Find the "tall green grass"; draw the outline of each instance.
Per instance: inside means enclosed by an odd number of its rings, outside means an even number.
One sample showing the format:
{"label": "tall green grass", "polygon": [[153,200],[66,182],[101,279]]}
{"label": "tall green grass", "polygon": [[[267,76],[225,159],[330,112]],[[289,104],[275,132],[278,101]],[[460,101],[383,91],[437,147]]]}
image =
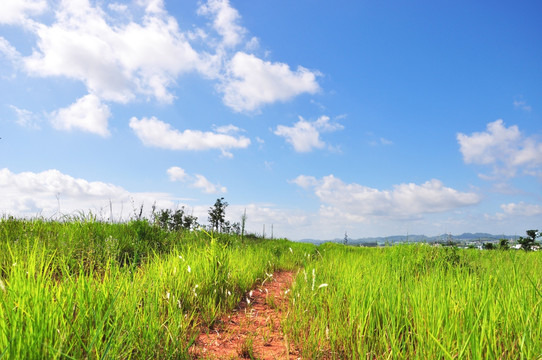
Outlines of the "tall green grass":
{"label": "tall green grass", "polygon": [[305,359],[542,359],[542,253],[520,251],[483,251],[413,245],[378,248],[357,248],[328,244],[318,247],[281,240],[267,240],[193,231],[165,231],[143,219],[115,225],[90,218],[61,221],[4,219],[0,220],[0,359],[187,359],[195,337],[203,329],[210,329],[220,316],[233,308],[253,285],[281,269],[300,269],[290,293],[290,307],[283,323],[290,344],[299,346]]}
{"label": "tall green grass", "polygon": [[308,259],[300,254],[313,252],[314,246],[279,240],[274,241],[258,240],[244,241],[234,236],[201,232],[166,232],[145,221],[135,221],[123,224],[108,224],[91,219],[61,222],[33,220],[1,219],[0,225],[0,359],[136,359],[147,358],[176,359],[189,358],[188,350],[197,334],[203,328],[209,328],[221,314],[232,309],[256,281],[261,281],[276,269],[293,269],[301,266]]}
{"label": "tall green grass", "polygon": [[299,276],[292,289],[290,315],[284,322],[290,339],[301,345],[303,358],[312,359],[526,359],[542,358],[542,258],[539,253],[463,250],[448,248],[435,248],[425,245],[403,246],[380,248],[354,248],[328,244],[320,247],[321,260],[310,264]]}

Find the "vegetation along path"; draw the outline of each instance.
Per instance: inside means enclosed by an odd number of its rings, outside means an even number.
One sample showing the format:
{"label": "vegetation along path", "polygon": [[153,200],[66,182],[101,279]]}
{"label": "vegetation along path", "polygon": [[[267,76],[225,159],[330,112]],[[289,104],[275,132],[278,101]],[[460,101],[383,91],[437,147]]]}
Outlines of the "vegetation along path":
{"label": "vegetation along path", "polygon": [[297,352],[289,343],[281,328],[281,321],[287,308],[289,288],[295,276],[295,272],[287,271],[281,271],[269,276],[254,289],[248,293],[246,297],[232,313],[217,321],[213,328],[204,330],[198,337],[192,350],[192,355],[198,359],[236,359],[241,358],[256,359],[299,359]]}

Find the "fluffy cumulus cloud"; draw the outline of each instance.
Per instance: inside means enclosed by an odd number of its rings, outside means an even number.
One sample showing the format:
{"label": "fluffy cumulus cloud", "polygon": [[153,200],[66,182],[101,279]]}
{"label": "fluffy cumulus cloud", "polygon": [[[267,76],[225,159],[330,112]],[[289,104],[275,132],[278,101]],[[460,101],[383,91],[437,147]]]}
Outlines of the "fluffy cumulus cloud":
{"label": "fluffy cumulus cloud", "polygon": [[316,148],[324,148],[326,144],[320,137],[320,133],[325,132],[330,132],[343,129],[342,124],[331,122],[329,116],[322,116],[313,122],[307,121],[300,116],[299,121],[291,127],[283,125],[278,125],[276,131],[275,129],[274,134],[285,138],[287,142],[291,144],[296,152],[309,152]]}
{"label": "fluffy cumulus cloud", "polygon": [[105,137],[110,135],[108,128],[108,120],[111,115],[109,107],[101,102],[97,96],[90,94],[79,99],[73,104],[66,108],[59,109],[50,114],[51,122],[52,126],[57,129],[66,131],[77,130],[96,134]]}
{"label": "fluffy cumulus cloud", "polygon": [[188,176],[185,170],[179,167],[170,167],[167,171],[170,181],[185,181]]}
{"label": "fluffy cumulus cloud", "polygon": [[320,179],[310,176],[302,175],[291,181],[295,184],[303,188],[312,190],[322,203],[321,210],[328,214],[333,214],[355,222],[361,222],[375,218],[402,219],[417,218],[425,214],[445,212],[476,204],[480,201],[480,196],[471,192],[461,192],[452,188],[445,187],[441,181],[434,179],[420,185],[411,183],[397,185],[391,190],[381,190],[368,187],[355,183],[347,184],[332,175],[326,176]]}
{"label": "fluffy cumulus cloud", "polygon": [[228,207],[226,217],[231,223],[240,222],[243,215],[246,215],[246,232],[263,235],[264,231],[267,238],[271,237],[278,238],[278,237],[301,238],[305,228],[311,228],[315,225],[311,221],[310,216],[302,211],[278,206],[274,204],[266,203],[251,203],[242,205],[237,204],[232,204]]}
{"label": "fluffy cumulus cloud", "polygon": [[212,183],[208,180],[202,175],[196,173],[195,178],[196,179],[193,183],[193,186],[200,189],[206,193],[209,194],[227,193],[227,188],[220,185],[216,185]]}
{"label": "fluffy cumulus cloud", "polygon": [[198,8],[198,14],[203,15],[207,15],[213,19],[212,25],[216,32],[222,36],[222,44],[227,47],[232,47],[238,45],[242,40],[247,31],[246,29],[239,24],[240,16],[237,10],[232,7],[231,6],[228,0],[209,0]]}
{"label": "fluffy cumulus cloud", "polygon": [[494,174],[490,177],[482,176],[488,178],[513,177],[520,171],[524,174],[531,175],[540,175],[542,172],[541,168],[542,164],[542,142],[537,141],[534,137],[528,137],[522,134],[516,125],[506,127],[502,119],[488,124],[485,132],[476,132],[470,135],[459,133],[457,138],[465,164],[473,164],[491,166]]}
{"label": "fluffy cumulus cloud", "polygon": [[167,171],[170,181],[190,182],[192,187],[197,188],[208,194],[214,194],[225,193],[227,192],[227,188],[218,184],[214,184],[209,181],[205,176],[199,174],[195,174],[194,176],[187,174],[185,170],[179,167],[175,166],[174,167],[170,167]]}
{"label": "fluffy cumulus cloud", "polygon": [[24,66],[29,73],[40,77],[61,76],[82,81],[90,92],[106,100],[126,103],[139,94],[152,97],[163,102],[172,102],[173,96],[168,89],[175,81],[176,77],[182,73],[198,69],[205,62],[192,47],[181,32],[175,19],[161,9],[161,2],[147,2],[145,15],[140,23],[113,18],[98,6],[92,6],[88,0],[60,1],[56,13],[55,22],[51,25],[36,23],[32,27],[38,38],[37,45],[33,53],[24,59]]}
{"label": "fluffy cumulus cloud", "polygon": [[[129,204],[145,204],[149,206],[154,203],[161,208],[172,207],[174,203],[170,195],[162,193],[132,193],[121,187],[107,183],[76,178],[53,169],[40,172],[28,172],[14,173],[5,168],[0,170],[0,186],[3,190],[0,194],[0,215],[33,216],[39,215],[47,217],[55,215],[75,214],[79,212],[101,214],[108,216],[112,215],[117,219],[130,217],[132,210]],[[112,206],[115,214],[110,213]]]}
{"label": "fluffy cumulus cloud", "polygon": [[502,216],[535,216],[542,215],[542,207],[541,205],[525,203],[520,201],[519,203],[514,203],[502,204],[501,207],[503,211]]}
{"label": "fluffy cumulus cloud", "polygon": [[0,24],[15,24],[22,23],[26,22],[29,16],[36,15],[41,13],[45,11],[47,7],[47,0],[2,0],[0,15]]}
{"label": "fluffy cumulus cloud", "polygon": [[239,112],[248,111],[255,111],[264,105],[280,101],[287,101],[298,95],[305,93],[315,94],[320,88],[316,80],[319,73],[300,66],[293,72],[287,64],[283,63],[265,61],[253,55],[238,51],[227,64],[227,76],[220,88],[224,95],[223,100],[226,105]]}
{"label": "fluffy cumulus cloud", "polygon": [[[250,144],[250,139],[243,136],[234,136],[223,132],[204,132],[196,130],[188,130],[180,131],[173,128],[168,124],[159,120],[155,117],[138,119],[134,117],[130,120],[129,125],[144,145],[174,150],[197,150],[220,149],[225,156],[231,157],[233,155],[227,150],[235,148],[247,148]],[[230,133],[233,128],[229,128]]]}
{"label": "fluffy cumulus cloud", "polygon": [[[179,26],[175,18],[169,15],[162,0],[140,0],[129,3],[110,3],[105,7],[101,1],[85,0],[62,0],[51,3],[48,9],[46,0],[4,0],[0,14],[0,24],[22,25],[26,31],[35,35],[36,42],[30,55],[24,57],[5,39],[0,36],[0,52],[30,75],[38,77],[64,77],[82,82],[90,93],[106,101],[127,103],[139,97],[169,103],[175,100],[173,89],[181,75],[188,73],[196,73],[209,80],[218,82],[224,103],[236,111],[257,111],[262,105],[288,100],[302,93],[315,93],[319,88],[316,78],[318,73],[300,66],[295,70],[291,70],[289,64],[265,61],[255,55],[239,52],[239,48],[254,48],[258,42],[256,38],[245,41],[248,30],[241,25],[239,12],[232,7],[228,0],[210,0],[200,3],[197,13],[210,19],[210,32],[194,25],[184,32]],[[36,16],[48,10],[55,15],[51,23],[40,22]]]}

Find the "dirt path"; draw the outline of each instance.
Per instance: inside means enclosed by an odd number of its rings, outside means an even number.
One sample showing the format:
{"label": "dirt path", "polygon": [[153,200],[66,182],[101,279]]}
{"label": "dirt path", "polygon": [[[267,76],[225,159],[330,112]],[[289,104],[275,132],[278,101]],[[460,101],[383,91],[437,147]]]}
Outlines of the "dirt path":
{"label": "dirt path", "polygon": [[294,278],[295,272],[277,272],[249,293],[234,312],[218,321],[213,329],[199,335],[191,352],[194,359],[260,359],[264,360],[271,359],[300,359],[296,352],[288,342],[281,329],[281,320],[287,309],[287,292]]}

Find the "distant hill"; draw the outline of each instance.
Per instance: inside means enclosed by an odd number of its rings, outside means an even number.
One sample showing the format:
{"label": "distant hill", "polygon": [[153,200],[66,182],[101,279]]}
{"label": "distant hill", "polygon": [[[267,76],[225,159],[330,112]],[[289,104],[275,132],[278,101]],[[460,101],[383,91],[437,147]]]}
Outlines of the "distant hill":
{"label": "distant hill", "polygon": [[[348,239],[348,244],[353,245],[396,243],[424,242],[433,243],[437,242],[437,243],[450,241],[457,242],[476,242],[474,241],[484,242],[497,241],[503,238],[510,240],[516,240],[518,236],[508,235],[497,235],[486,233],[465,233],[458,235],[445,234],[429,237],[425,235],[398,235],[382,237],[370,237],[354,239]],[[336,238],[329,240],[303,239],[298,242],[303,242],[312,243],[318,245],[328,242],[343,243],[344,239]]]}

